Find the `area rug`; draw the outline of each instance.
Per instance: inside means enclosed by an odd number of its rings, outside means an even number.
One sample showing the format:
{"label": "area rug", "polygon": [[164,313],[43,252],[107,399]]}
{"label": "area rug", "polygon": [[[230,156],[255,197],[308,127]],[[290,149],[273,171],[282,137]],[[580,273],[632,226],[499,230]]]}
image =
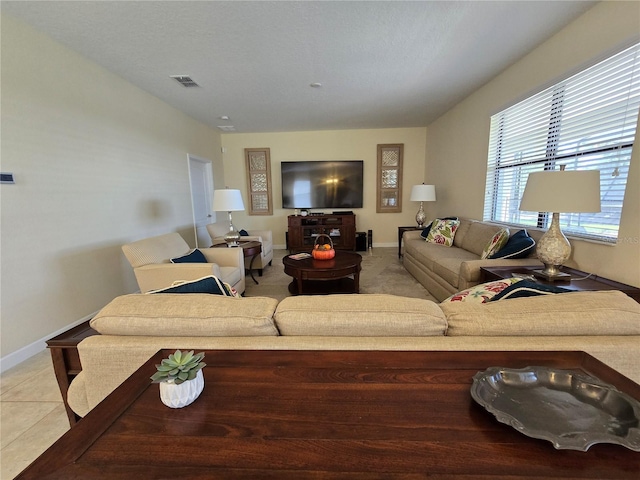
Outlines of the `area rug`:
{"label": "area rug", "polygon": [[[371,249],[367,252],[359,252],[362,256],[362,269],[360,275],[360,294],[390,294],[407,297],[428,299],[437,302],[421,284],[405,269],[397,255],[397,248],[386,247]],[[263,275],[259,277],[257,271],[253,273],[260,284],[256,285],[250,276],[246,276],[246,285],[245,296],[263,296],[275,298],[281,300],[289,295],[288,286],[292,278],[284,273],[282,258],[290,253],[286,250],[274,250],[274,257],[271,265],[263,270]]]}

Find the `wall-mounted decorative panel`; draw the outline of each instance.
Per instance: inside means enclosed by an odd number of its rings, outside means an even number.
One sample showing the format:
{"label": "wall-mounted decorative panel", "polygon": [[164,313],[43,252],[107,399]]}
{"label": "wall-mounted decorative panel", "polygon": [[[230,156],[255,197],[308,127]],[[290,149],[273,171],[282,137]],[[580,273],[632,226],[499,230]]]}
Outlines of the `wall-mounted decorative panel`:
{"label": "wall-mounted decorative panel", "polygon": [[273,215],[272,190],[270,160],[270,148],[246,148],[245,152],[247,179],[247,190],[249,198],[249,202],[248,215]]}
{"label": "wall-mounted decorative panel", "polygon": [[377,213],[396,213],[402,211],[402,175],[403,153],[404,144],[379,144],[377,147],[377,186],[376,209]]}

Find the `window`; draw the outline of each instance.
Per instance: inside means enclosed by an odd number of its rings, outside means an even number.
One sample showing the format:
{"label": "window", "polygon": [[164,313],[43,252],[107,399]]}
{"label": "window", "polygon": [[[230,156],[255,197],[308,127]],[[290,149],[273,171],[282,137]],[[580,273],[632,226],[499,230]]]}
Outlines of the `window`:
{"label": "window", "polygon": [[247,178],[247,186],[250,202],[248,211],[249,215],[272,215],[273,208],[272,203],[271,180],[270,157],[270,148],[245,148],[245,154]]}
{"label": "window", "polygon": [[614,243],[617,238],[632,150],[634,144],[640,99],[640,43],[492,116],[483,220],[526,226],[548,227],[552,216],[547,212],[536,213],[519,211],[519,205],[529,173],[544,170],[559,170],[559,165],[566,165],[566,170],[600,170],[601,188],[601,213],[562,214],[560,218],[562,230],[568,235]]}

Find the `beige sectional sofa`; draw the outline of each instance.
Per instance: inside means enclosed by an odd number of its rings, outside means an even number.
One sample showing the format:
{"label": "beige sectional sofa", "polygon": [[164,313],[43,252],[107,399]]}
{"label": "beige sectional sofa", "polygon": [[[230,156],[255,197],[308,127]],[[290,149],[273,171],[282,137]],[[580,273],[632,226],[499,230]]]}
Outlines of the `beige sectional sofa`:
{"label": "beige sectional sofa", "polygon": [[623,293],[615,291],[602,292],[578,292],[505,300],[483,304],[456,302],[439,304],[427,300],[387,295],[345,295],[289,297],[281,301],[264,297],[234,298],[203,294],[131,294],[116,298],[95,316],[90,325],[102,334],[84,339],[78,346],[83,371],[73,380],[68,393],[69,406],[83,417],[159,349],[196,349],[362,350],[452,351],[496,350],[501,351],[536,350],[573,350],[586,351],[640,384],[640,305]]}
{"label": "beige sectional sofa", "polygon": [[[460,218],[460,224],[455,234],[453,244],[449,247],[433,243],[428,243],[421,236],[421,231],[408,231],[403,234],[403,265],[435,298],[441,301],[453,294],[465,289],[481,283],[480,268],[486,266],[511,265],[542,265],[535,255],[535,250],[528,258],[518,259],[480,259],[485,247],[499,230],[506,227],[500,225],[468,219]],[[537,242],[544,232],[530,229],[529,234]],[[512,236],[518,229],[513,229],[509,232]]]}

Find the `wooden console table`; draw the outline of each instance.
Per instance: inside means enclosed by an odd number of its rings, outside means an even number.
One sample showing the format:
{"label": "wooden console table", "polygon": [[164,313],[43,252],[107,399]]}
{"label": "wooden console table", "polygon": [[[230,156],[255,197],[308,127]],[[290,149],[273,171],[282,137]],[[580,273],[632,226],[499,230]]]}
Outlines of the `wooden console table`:
{"label": "wooden console table", "polygon": [[501,478],[635,478],[640,470],[640,454],[619,445],[596,444],[587,452],[554,449],[551,442],[526,436],[500,421],[473,400],[470,393],[473,375],[492,366],[519,368],[535,365],[587,372],[639,399],[640,386],[584,352],[476,352],[326,351],[205,351],[205,389],[194,403],[182,409],[170,409],[160,402],[158,385],[149,381],[157,363],[172,351],[163,350],[156,354],[25,470],[16,479],[207,478],[242,479],[269,478],[287,480],[314,478],[330,479]]}
{"label": "wooden console table", "polygon": [[76,326],[61,334],[52,338],[46,342],[51,354],[55,374],[61,393],[68,418],[71,426],[75,425],[79,418],[68,405],[67,398],[67,394],[70,383],[78,374],[82,369],[77,348],[78,343],[89,336],[98,335],[98,332],[92,329],[89,325],[90,319]]}
{"label": "wooden console table", "polygon": [[348,250],[355,251],[356,247],[356,217],[354,214],[336,215],[328,215],[312,214],[307,216],[297,215],[292,215],[288,216],[288,248],[291,252],[308,251],[312,250],[316,239],[318,235],[325,234],[330,236],[336,250]]}
{"label": "wooden console table", "polygon": [[[640,303],[640,289],[635,287],[582,271],[567,267],[562,267],[564,272],[571,274],[571,280],[549,282],[543,279],[535,278],[535,282],[545,285],[551,285],[577,291],[618,290],[622,291],[635,300]],[[533,270],[540,270],[540,266],[499,266],[495,267],[481,267],[481,283],[497,280],[509,278],[514,274],[533,275]]]}

